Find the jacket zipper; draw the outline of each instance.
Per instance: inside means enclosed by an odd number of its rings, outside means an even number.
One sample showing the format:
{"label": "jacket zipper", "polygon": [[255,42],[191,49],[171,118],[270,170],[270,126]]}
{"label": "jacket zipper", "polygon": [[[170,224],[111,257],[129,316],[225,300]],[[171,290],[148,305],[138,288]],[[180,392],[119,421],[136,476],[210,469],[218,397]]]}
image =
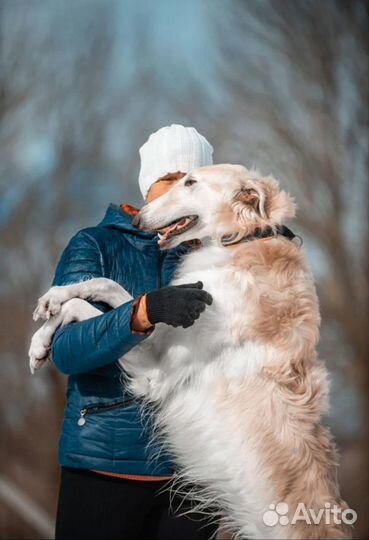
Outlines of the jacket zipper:
{"label": "jacket zipper", "polygon": [[[123,406],[127,406],[133,402],[134,398],[125,400],[109,405],[101,405],[91,406],[80,409],[80,417],[78,420],[78,425],[82,427],[86,422],[86,416],[91,413],[93,414],[107,411],[115,409]],[[158,288],[161,288],[162,284],[162,267],[165,254],[164,252],[159,252],[158,278]]]}
{"label": "jacket zipper", "polygon": [[89,414],[94,414],[98,413],[112,410],[130,405],[134,401],[134,397],[130,399],[125,399],[113,404],[100,405],[90,406],[80,409],[80,417],[78,420],[78,424],[81,428],[86,422],[86,416]]}

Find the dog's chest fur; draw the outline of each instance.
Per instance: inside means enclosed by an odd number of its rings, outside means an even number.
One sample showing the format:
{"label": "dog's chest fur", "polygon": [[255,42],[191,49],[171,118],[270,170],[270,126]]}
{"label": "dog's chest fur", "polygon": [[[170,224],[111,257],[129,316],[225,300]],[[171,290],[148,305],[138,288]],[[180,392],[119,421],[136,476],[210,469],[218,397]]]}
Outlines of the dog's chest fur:
{"label": "dog's chest fur", "polygon": [[247,301],[247,292],[254,284],[254,279],[251,273],[237,271],[232,265],[232,250],[212,245],[195,251],[185,256],[182,262],[177,269],[171,284],[193,283],[199,280],[203,282],[203,288],[213,296],[213,304],[206,308],[194,325],[186,329],[158,324],[152,335],[128,353],[122,360],[122,366],[133,376],[135,393],[141,395],[150,395],[153,400],[162,400],[175,389],[186,383],[196,375],[196,384],[210,384],[217,377],[239,380],[260,370],[264,362],[273,360],[274,349],[265,345],[249,342],[241,342],[240,337],[252,314]]}

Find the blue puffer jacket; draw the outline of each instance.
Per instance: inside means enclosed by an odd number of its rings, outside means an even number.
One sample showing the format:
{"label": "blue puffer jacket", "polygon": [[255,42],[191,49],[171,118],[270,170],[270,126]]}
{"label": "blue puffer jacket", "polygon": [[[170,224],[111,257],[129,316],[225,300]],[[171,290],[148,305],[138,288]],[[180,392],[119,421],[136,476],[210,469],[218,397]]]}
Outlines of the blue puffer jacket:
{"label": "blue puffer jacket", "polygon": [[168,284],[181,257],[192,248],[187,242],[167,251],[160,251],[157,242],[158,238],[156,233],[140,231],[132,225],[132,217],[118,206],[110,205],[102,222],[95,227],[84,229],[74,236],[64,251],[57,267],[53,285],[64,285],[96,277],[106,277],[120,283],[134,298],[114,310],[104,306],[104,314],[89,320],[68,325],[58,330],[53,341],[52,357],[59,370],[69,375],[66,407],[59,448],[59,461],[61,465],[136,475],[169,475],[173,473],[173,467],[168,456],[161,455],[159,459],[152,459],[156,450],[154,445],[147,449],[147,444],[150,437],[150,428],[142,425],[137,402],[133,402],[122,384],[123,372],[116,360],[148,336],[132,333],[130,326],[132,304],[137,297],[146,292]]}

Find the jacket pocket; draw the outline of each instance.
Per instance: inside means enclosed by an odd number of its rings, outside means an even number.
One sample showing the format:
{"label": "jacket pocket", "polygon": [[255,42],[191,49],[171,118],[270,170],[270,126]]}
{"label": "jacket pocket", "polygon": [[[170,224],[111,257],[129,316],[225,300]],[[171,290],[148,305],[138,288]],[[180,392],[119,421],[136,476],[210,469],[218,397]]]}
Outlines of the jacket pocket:
{"label": "jacket pocket", "polygon": [[98,404],[90,405],[80,409],[80,416],[77,423],[81,427],[85,425],[87,416],[93,414],[97,414],[109,411],[116,409],[128,407],[130,405],[132,405],[135,401],[134,397],[129,399],[123,399],[113,403]]}

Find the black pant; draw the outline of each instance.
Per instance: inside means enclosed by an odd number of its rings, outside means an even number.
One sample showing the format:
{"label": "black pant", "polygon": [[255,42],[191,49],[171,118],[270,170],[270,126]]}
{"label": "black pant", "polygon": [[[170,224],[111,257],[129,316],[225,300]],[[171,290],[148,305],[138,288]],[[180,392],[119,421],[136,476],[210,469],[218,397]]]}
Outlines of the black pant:
{"label": "black pant", "polygon": [[[175,516],[169,508],[170,504],[168,489],[159,493],[166,481],[139,481],[116,478],[86,470],[62,467],[61,479],[56,524],[56,540],[84,539],[97,540],[208,540],[215,531],[217,526],[207,524],[203,517],[195,514],[183,516]],[[187,501],[178,509],[183,501],[175,496],[172,505],[174,513],[177,507],[179,514],[189,506]]]}

